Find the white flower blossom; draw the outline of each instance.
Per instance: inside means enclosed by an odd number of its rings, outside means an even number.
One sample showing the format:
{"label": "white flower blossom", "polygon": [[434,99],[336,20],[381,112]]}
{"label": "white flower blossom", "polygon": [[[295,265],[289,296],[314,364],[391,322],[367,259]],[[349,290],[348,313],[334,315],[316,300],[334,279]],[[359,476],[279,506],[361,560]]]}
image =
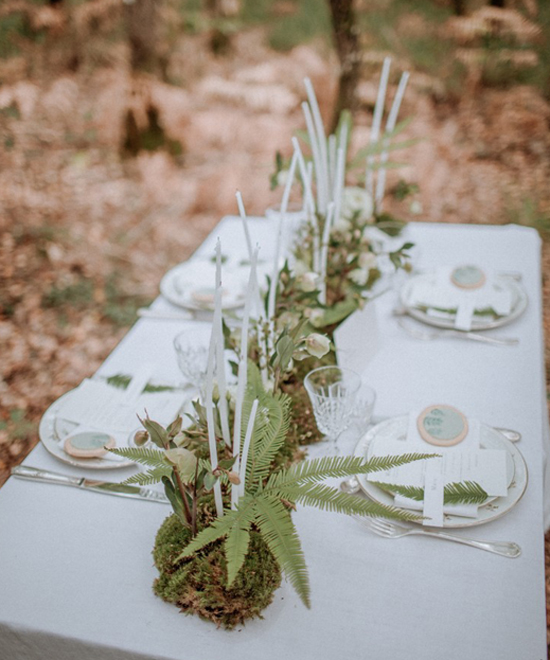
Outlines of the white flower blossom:
{"label": "white flower blossom", "polygon": [[345,187],[342,194],[342,201],[341,214],[344,218],[351,219],[354,215],[358,214],[357,216],[359,221],[368,221],[372,219],[374,208],[372,199],[370,195],[364,188],[358,187]]}
{"label": "white flower blossom", "polygon": [[366,251],[361,253],[358,260],[360,268],[368,270],[376,268],[377,264],[377,258],[374,252]]}
{"label": "white flower blossom", "polygon": [[292,268],[293,272],[296,277],[300,277],[300,276],[305,274],[305,273],[309,272],[309,268],[307,264],[304,262],[300,260],[296,260]]}
{"label": "white flower blossom", "polygon": [[367,283],[369,275],[369,269],[358,268],[353,270],[349,273],[349,277],[353,282],[359,286],[363,286]]}
{"label": "white flower blossom", "polygon": [[324,335],[316,333],[312,333],[305,339],[305,343],[306,349],[310,355],[315,356],[313,357],[321,358],[329,352],[330,348],[330,340]]}
{"label": "white flower blossom", "polygon": [[314,272],[310,271],[305,273],[298,278],[300,287],[302,291],[307,292],[313,292],[317,287],[318,275]]}

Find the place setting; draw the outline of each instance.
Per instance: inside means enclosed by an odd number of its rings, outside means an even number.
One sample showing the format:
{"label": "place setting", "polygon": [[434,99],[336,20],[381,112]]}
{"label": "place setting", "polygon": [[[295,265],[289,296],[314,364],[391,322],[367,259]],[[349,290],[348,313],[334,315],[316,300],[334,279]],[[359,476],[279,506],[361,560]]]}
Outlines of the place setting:
{"label": "place setting", "polygon": [[399,301],[393,312],[400,327],[413,338],[424,340],[455,338],[501,346],[515,346],[520,341],[514,336],[491,335],[485,332],[511,324],[523,315],[528,305],[528,296],[521,282],[521,275],[517,273],[494,272],[473,264],[460,264],[452,267],[441,267],[414,273],[404,282],[399,291]]}
{"label": "place setting", "polygon": [[38,432],[42,444],[49,453],[62,462],[77,467],[97,470],[126,468],[135,464],[132,460],[110,453],[110,449],[136,446],[136,434],[140,431],[139,417],[148,414],[162,423],[168,423],[184,410],[190,399],[190,394],[187,383],[168,384],[159,382],[152,376],[153,370],[152,365],[146,363],[132,375],[117,374],[106,378],[97,376],[85,379],[78,387],[64,394],[47,409],[41,419]]}

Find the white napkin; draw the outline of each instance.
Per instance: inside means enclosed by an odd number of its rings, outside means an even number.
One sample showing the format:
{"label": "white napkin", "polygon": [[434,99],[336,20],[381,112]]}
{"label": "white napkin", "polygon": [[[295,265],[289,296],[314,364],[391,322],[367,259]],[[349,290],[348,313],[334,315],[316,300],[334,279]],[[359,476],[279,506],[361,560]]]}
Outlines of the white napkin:
{"label": "white napkin", "polygon": [[138,414],[142,418],[147,410],[150,418],[162,424],[168,424],[174,419],[182,404],[182,392],[165,391],[156,393],[142,393],[136,398],[128,399],[125,390],[114,387],[102,381],[86,379],[69,395],[57,412],[57,417],[90,429],[99,430],[110,434],[123,433],[128,433],[139,426]]}
{"label": "white napkin", "polygon": [[437,268],[433,273],[419,278],[410,289],[405,303],[411,307],[417,307],[424,306],[428,308],[427,313],[432,316],[448,318],[447,314],[439,309],[458,309],[455,318],[455,328],[463,330],[470,330],[474,313],[491,307],[498,315],[504,316],[510,314],[512,303],[512,296],[510,290],[502,287],[496,276],[492,273],[486,273],[486,281],[479,289],[465,289],[455,286],[451,280],[452,267]]}

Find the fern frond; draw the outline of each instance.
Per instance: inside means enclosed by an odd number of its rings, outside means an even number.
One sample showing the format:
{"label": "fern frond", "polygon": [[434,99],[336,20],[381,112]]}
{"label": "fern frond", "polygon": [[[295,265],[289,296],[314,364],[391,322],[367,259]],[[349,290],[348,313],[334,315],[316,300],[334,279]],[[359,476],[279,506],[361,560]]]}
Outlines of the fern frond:
{"label": "fern frond", "polygon": [[337,478],[355,475],[361,472],[364,465],[364,460],[360,457],[338,456],[327,456],[307,461],[303,461],[271,475],[266,484],[265,490],[272,488],[280,489],[300,484],[311,483],[315,483],[331,477]]}
{"label": "fern frond", "polygon": [[238,509],[225,511],[223,516],[217,519],[210,525],[202,530],[183,550],[178,556],[175,561],[179,561],[183,558],[190,556],[207,545],[227,535],[231,530],[234,525],[238,525],[240,520],[247,514],[249,509],[254,507],[254,502],[252,497],[246,497],[241,499]]}
{"label": "fern frond", "polygon": [[439,454],[408,453],[394,456],[375,456],[365,461],[363,473],[368,473],[386,470],[401,466],[415,461],[441,457],[441,455]]}
{"label": "fern frond", "polygon": [[391,469],[414,461],[437,456],[430,454],[407,454],[398,456],[380,457],[375,457],[366,461],[362,457],[344,456],[327,456],[309,461],[305,461],[292,466],[286,470],[271,475],[265,488],[304,483],[314,483],[330,478],[339,478],[381,470]]}
{"label": "fern frond", "polygon": [[256,522],[264,539],[275,558],[306,607],[310,608],[310,590],[306,564],[298,535],[288,511],[278,499],[274,498],[261,497],[256,499],[257,513]]}
{"label": "fern frond", "polygon": [[255,506],[246,506],[242,508],[237,507],[237,512],[242,514],[236,516],[235,521],[227,536],[225,543],[225,553],[227,561],[227,586],[230,587],[242,566],[244,562],[248,549],[250,537],[249,531],[255,515]]}
{"label": "fern frond", "polygon": [[470,481],[465,481],[463,482],[456,482],[446,485],[444,489],[444,504],[483,504],[488,497],[488,493],[476,482]]}
{"label": "fern frond", "polygon": [[135,462],[151,467],[161,467],[166,466],[164,459],[164,452],[159,450],[144,448],[116,448],[108,450],[111,452]]}
{"label": "fern frond", "polygon": [[259,395],[259,405],[257,418],[267,418],[267,423],[255,431],[255,437],[250,449],[247,467],[247,484],[251,485],[261,481],[268,476],[275,456],[285,442],[290,424],[290,399],[287,395],[279,394],[274,396],[265,392]]}
{"label": "fern frond", "polygon": [[398,494],[416,501],[423,501],[424,497],[424,490],[422,487],[398,485],[399,484],[391,484],[380,482],[370,481],[370,483],[391,494]]}
{"label": "fern frond", "polygon": [[373,517],[381,517],[400,520],[417,521],[421,519],[420,515],[358,497],[352,494],[347,494],[324,484],[306,484],[308,485],[281,489],[281,496],[285,499],[307,506],[313,506],[322,510],[343,513],[349,515],[363,515]]}
{"label": "fern frond", "polygon": [[[455,482],[444,486],[444,496],[443,500],[444,504],[482,504],[488,498],[488,494],[478,483],[470,481]],[[391,494],[398,494],[407,497],[416,501],[424,501],[424,489],[421,487],[407,486],[377,482],[370,482]]]}
{"label": "fern frond", "polygon": [[162,477],[165,476],[169,477],[172,473],[172,469],[166,465],[163,467],[158,467],[144,472],[140,472],[124,480],[122,483],[128,485],[137,484],[142,486],[154,484],[162,481]]}

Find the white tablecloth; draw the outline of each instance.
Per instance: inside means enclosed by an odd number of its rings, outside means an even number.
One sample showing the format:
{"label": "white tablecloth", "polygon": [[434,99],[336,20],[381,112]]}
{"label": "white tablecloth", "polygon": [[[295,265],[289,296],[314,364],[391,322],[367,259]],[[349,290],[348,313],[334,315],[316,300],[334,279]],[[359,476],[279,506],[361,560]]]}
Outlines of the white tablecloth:
{"label": "white tablecloth", "polygon": [[[512,560],[463,546],[417,537],[393,541],[375,537],[354,519],[303,508],[294,515],[309,568],[312,590],[312,610],[307,610],[285,582],[261,619],[230,633],[192,616],[185,616],[153,595],[151,586],[156,574],[151,555],[155,533],[170,508],[164,505],[128,500],[10,478],[0,492],[0,660],[114,660],[134,658],[182,660],[250,659],[278,660],[282,657],[323,660],[345,657],[378,660],[541,660],[546,657],[546,633],[543,538],[543,457],[548,441],[545,411],[539,244],[537,233],[525,228],[411,224],[406,235],[420,246],[422,266],[466,261],[483,263],[497,270],[520,270],[531,301],[523,318],[493,334],[520,337],[520,346],[499,348],[454,340],[421,343],[406,336],[390,315],[395,293],[380,296],[372,310],[378,332],[368,328],[356,340],[370,343],[371,351],[361,370],[378,392],[377,415],[397,415],[425,403],[448,402],[489,424],[517,429],[524,435],[519,445],[529,467],[529,485],[524,497],[509,514],[482,527],[456,533],[492,540],[514,540],[522,546],[522,557]],[[154,358],[162,378],[178,377],[171,341],[187,322],[142,320],[134,327],[101,368],[103,374],[126,372],[141,360]],[[245,250],[244,237],[236,219],[228,219],[215,230],[201,250],[208,253],[220,234],[225,252]],[[39,445],[25,463],[73,475],[83,472],[57,462]],[[272,226],[260,220],[251,222],[253,237],[268,255],[273,246]],[[128,475],[131,470],[97,474],[115,480]],[[362,363],[343,345],[341,359]],[[309,450],[313,457],[326,451],[323,444]],[[168,303],[158,299],[154,306],[169,309]]]}

